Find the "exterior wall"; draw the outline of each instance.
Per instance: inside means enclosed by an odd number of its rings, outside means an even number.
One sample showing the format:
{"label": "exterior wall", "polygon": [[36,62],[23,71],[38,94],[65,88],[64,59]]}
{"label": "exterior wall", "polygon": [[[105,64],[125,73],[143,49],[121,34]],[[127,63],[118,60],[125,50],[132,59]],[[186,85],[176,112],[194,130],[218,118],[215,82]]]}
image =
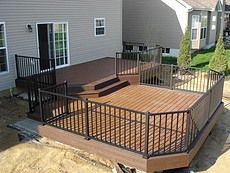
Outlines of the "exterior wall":
{"label": "exterior wall", "polygon": [[216,32],[217,26],[217,12],[210,12],[210,20],[207,22],[209,22],[208,29],[209,33],[208,37],[208,41],[207,44],[210,45],[214,45],[217,39],[216,35],[217,36]]}
{"label": "exterior wall", "polygon": [[[216,11],[211,12],[203,11],[199,11],[195,10],[197,11],[191,11],[189,14],[189,27],[191,32],[192,18],[192,16],[195,15],[199,15],[200,19],[200,21],[198,29],[198,39],[196,40],[191,40],[191,45],[192,49],[199,49],[208,48],[214,45],[216,40],[217,30],[216,32],[218,25],[218,16]],[[207,21],[207,34],[205,39],[200,39],[201,23],[201,16],[208,16]]]}
{"label": "exterior wall", "polygon": [[174,49],[179,49],[179,45],[182,37],[187,25],[187,21],[188,17],[187,10],[183,5],[171,0],[163,0],[159,1],[151,0],[123,0],[123,41],[128,42],[135,42],[144,43],[149,46],[154,46],[157,44],[162,46],[162,47]]}
{"label": "exterior wall", "polygon": [[[9,73],[5,74],[0,74],[0,90],[15,86],[14,81],[16,77],[15,70],[14,54],[38,57],[38,51],[36,27],[36,23],[49,22],[68,22],[69,32],[69,43],[70,63],[71,65],[89,61],[99,58],[111,56],[114,57],[116,52],[122,50],[122,0],[64,0],[43,0],[37,1],[25,0],[21,1],[13,0],[0,0],[0,22],[5,22],[8,47]],[[102,37],[94,37],[94,17],[105,17],[106,21],[106,35]],[[29,32],[25,29],[27,24],[31,25],[33,29],[33,32]]]}

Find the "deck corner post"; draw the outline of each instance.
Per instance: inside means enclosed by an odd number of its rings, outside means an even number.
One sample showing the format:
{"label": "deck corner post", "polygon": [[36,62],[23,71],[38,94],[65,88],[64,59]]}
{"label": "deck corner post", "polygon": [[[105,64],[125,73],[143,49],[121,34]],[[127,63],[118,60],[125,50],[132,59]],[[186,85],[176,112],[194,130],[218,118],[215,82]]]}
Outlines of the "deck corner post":
{"label": "deck corner post", "polygon": [[88,111],[88,99],[86,99],[85,102],[85,138],[86,140],[90,140],[89,131],[89,126]]}
{"label": "deck corner post", "polygon": [[190,143],[189,145],[190,131],[190,121],[191,123],[190,118],[191,118],[190,115],[191,117],[191,112],[192,112],[191,109],[187,110],[187,114],[186,127],[186,131],[185,144],[185,148],[186,146],[185,151],[189,151],[189,147]]}
{"label": "deck corner post", "polygon": [[147,112],[145,115],[145,141],[144,150],[143,157],[144,159],[148,159],[149,157],[149,151],[148,153],[149,145],[149,126],[150,112]]}

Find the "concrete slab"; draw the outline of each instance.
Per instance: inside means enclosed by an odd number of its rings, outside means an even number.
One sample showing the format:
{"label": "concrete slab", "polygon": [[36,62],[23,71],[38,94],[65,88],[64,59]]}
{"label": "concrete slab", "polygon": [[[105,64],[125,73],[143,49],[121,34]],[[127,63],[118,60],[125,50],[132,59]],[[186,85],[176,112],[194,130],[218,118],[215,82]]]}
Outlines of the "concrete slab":
{"label": "concrete slab", "polygon": [[12,128],[13,128],[22,132],[25,133],[30,134],[28,135],[36,137],[40,136],[38,134],[38,126],[42,125],[42,123],[28,118],[26,118],[24,119],[19,121],[13,124],[10,124],[9,127]]}

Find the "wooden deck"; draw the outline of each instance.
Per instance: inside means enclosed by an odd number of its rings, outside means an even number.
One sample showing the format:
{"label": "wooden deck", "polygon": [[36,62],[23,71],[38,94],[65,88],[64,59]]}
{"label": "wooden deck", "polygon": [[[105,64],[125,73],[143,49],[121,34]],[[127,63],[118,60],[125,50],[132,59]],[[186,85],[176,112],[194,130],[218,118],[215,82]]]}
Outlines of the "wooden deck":
{"label": "wooden deck", "polygon": [[[115,59],[113,58],[103,58],[101,59],[100,59],[84,63],[74,65],[59,69],[56,70],[57,83],[63,83],[63,81],[68,81],[68,83],[70,86],[74,86],[83,85],[99,80],[110,76],[115,74]],[[104,68],[99,68],[102,67]]]}
{"label": "wooden deck", "polygon": [[[151,155],[166,153],[172,153],[184,151],[186,144],[186,138],[185,140],[187,114],[184,112],[176,113],[179,111],[183,111],[189,108],[200,98],[201,94],[185,92],[183,91],[174,91],[162,88],[157,88],[148,86],[136,85],[131,85],[106,96],[89,100],[87,109],[88,111],[88,125],[89,135],[94,139],[116,145],[123,148],[142,153],[144,153],[146,122],[146,113],[149,112],[158,115],[150,116],[149,125],[149,146],[148,154]],[[68,131],[82,135],[86,133],[85,112],[86,110],[85,103],[80,100],[70,98],[68,106],[69,110],[69,115],[64,118],[60,118],[50,122],[52,126],[68,130]],[[52,112],[43,111],[45,115],[50,118],[55,117],[60,114],[61,116],[63,110],[62,101],[64,99],[58,99],[56,103],[46,104],[46,108],[48,109],[52,106]],[[172,112],[168,114],[164,112]]]}
{"label": "wooden deck", "polygon": [[194,102],[198,100],[201,95],[201,94],[194,93],[181,91],[175,91],[167,89],[148,86],[140,85],[130,85],[115,92],[106,96],[98,98],[91,99],[91,100],[112,105],[130,109],[138,111],[155,113],[164,112],[168,112],[185,110],[192,106]]}
{"label": "wooden deck", "polygon": [[[104,157],[119,163],[122,163],[132,167],[134,167],[142,171],[151,172],[177,168],[188,167],[191,161],[199,150],[202,145],[213,127],[218,119],[218,117],[222,114],[223,110],[223,104],[221,104],[213,114],[208,125],[203,132],[199,137],[199,141],[188,154],[187,152],[182,153],[174,154],[159,156],[152,157],[148,159],[144,159],[141,155],[110,145],[94,140],[86,140],[82,137],[69,132],[46,125],[47,126],[39,126],[38,129],[40,135],[78,148],[86,151],[90,153],[98,154]],[[123,136],[122,139],[124,139],[124,132],[122,132]]]}

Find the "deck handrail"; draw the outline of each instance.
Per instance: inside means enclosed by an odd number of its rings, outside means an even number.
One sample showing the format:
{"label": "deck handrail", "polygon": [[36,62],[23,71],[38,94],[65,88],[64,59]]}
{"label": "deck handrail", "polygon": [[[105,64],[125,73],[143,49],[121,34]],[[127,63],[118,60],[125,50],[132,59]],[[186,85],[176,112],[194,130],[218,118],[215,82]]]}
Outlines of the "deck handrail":
{"label": "deck handrail", "polygon": [[162,54],[161,47],[156,47],[141,51],[129,52],[118,52],[116,53],[115,62],[115,74],[118,75],[137,75],[140,73],[139,66],[139,62],[150,62],[161,63]]}

